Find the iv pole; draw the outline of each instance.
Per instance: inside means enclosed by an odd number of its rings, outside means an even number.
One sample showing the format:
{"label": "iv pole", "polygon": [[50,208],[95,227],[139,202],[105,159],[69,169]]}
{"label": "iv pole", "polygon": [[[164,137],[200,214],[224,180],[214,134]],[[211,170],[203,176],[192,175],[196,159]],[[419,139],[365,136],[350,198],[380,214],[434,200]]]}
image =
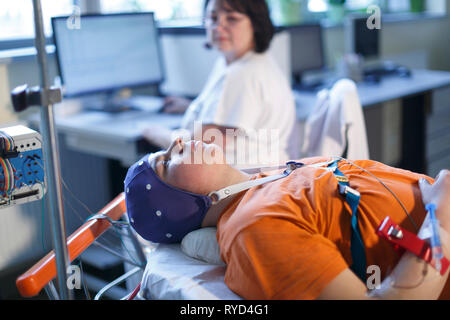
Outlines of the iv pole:
{"label": "iv pole", "polygon": [[50,206],[50,214],[52,238],[55,255],[59,293],[61,299],[65,300],[69,300],[73,299],[73,293],[68,289],[67,282],[67,272],[69,264],[69,258],[66,243],[66,238],[62,197],[61,176],[57,136],[54,120],[53,103],[56,99],[52,98],[52,94],[49,85],[44,32],[43,27],[42,9],[40,0],[33,0],[35,35],[35,44],[37,52],[41,86],[40,92],[41,98],[41,134],[43,138],[43,146],[45,158],[45,167],[48,179],[48,191]]}

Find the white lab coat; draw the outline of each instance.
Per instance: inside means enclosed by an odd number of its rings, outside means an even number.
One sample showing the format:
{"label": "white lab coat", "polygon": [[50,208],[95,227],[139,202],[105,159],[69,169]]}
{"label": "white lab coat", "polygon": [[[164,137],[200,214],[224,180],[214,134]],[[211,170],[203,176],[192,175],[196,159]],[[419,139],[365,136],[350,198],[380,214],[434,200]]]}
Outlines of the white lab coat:
{"label": "white lab coat", "polygon": [[324,90],[318,93],[318,102],[306,121],[303,145],[301,153],[302,157],[323,156],[343,156],[346,146],[347,148],[346,158],[355,160],[364,159],[369,159],[369,153],[365,123],[362,108],[355,83],[347,79],[341,79],[329,90]]}
{"label": "white lab coat", "polygon": [[227,66],[224,57],[219,58],[202,92],[192,103],[186,112],[182,122],[182,128],[194,131],[194,121],[202,121],[202,124],[212,124],[244,130],[249,140],[240,137],[235,139],[233,145],[227,138],[227,162],[241,168],[258,165],[279,164],[289,159],[288,152],[288,140],[295,121],[295,105],[294,98],[287,79],[268,53],[256,53],[252,51]]}

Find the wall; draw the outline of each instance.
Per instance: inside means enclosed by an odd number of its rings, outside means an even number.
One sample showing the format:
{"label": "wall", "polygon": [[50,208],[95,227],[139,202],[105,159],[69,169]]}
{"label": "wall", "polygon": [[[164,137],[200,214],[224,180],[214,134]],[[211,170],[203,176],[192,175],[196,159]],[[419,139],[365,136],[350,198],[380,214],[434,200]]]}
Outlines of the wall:
{"label": "wall", "polygon": [[[161,41],[167,79],[162,87],[162,91],[169,94],[195,96],[199,94],[205,83],[210,71],[219,55],[217,50],[205,49],[205,36],[202,34],[169,34],[162,34]],[[288,78],[290,73],[289,44],[288,32],[280,32],[275,35],[270,47],[269,51],[275,59],[286,76]]]}
{"label": "wall", "polygon": [[[450,16],[445,18],[425,19],[397,22],[383,23],[381,31],[381,51],[382,57],[389,58],[403,62],[412,68],[422,68],[425,63],[427,68],[437,70],[450,70],[450,34],[443,30],[450,30]],[[345,53],[344,27],[325,28],[324,38],[327,62],[331,66],[335,65],[337,60]]]}
{"label": "wall", "polygon": [[[441,70],[450,71],[450,33],[441,31],[450,29],[450,16],[440,18],[409,21],[383,23],[381,31],[381,52],[382,58],[393,61],[411,68]],[[402,136],[398,129],[402,126],[401,100],[394,100],[381,105],[377,105],[364,109],[367,133],[370,143],[369,147],[371,158],[395,166],[400,160],[400,152],[402,144]],[[338,59],[345,53],[344,28],[340,27],[325,28],[324,37],[326,57],[329,66],[334,66]],[[446,8],[450,9],[450,2],[449,0]]]}
{"label": "wall", "polygon": [[8,75],[8,69],[6,65],[0,63],[0,124],[4,124],[12,122],[17,120],[17,116],[13,112],[10,102],[9,95],[9,88],[10,90]]}

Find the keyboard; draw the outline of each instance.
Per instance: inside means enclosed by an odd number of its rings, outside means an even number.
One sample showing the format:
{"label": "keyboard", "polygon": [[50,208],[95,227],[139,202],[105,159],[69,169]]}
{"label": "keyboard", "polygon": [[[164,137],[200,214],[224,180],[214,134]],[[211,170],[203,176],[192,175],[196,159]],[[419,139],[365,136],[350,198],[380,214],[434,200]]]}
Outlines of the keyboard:
{"label": "keyboard", "polygon": [[85,110],[90,111],[97,111],[111,113],[121,113],[133,111],[151,113],[157,113],[161,111],[164,105],[164,98],[155,96],[135,96],[128,98],[116,98],[106,103],[103,99],[93,98],[84,99],[83,103]]}
{"label": "keyboard", "polygon": [[164,105],[164,99],[163,97],[151,96],[135,96],[130,98],[126,99],[124,103],[137,110],[153,113],[157,113],[161,111]]}
{"label": "keyboard", "polygon": [[326,85],[325,83],[321,81],[316,81],[318,82],[307,83],[295,84],[291,87],[295,90],[300,91],[305,91],[316,92],[326,87]]}
{"label": "keyboard", "polygon": [[393,76],[409,77],[411,74],[409,69],[405,67],[393,64],[388,64],[390,65],[385,65],[373,67],[366,68],[364,71],[364,78],[367,80],[373,79],[378,80],[380,80],[386,77]]}

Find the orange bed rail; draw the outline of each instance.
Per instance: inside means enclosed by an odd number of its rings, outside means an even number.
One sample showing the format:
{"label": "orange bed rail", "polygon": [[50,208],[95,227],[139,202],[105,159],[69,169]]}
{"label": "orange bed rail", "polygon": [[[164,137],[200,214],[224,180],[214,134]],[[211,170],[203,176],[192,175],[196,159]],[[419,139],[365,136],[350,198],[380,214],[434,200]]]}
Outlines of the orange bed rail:
{"label": "orange bed rail", "polygon": [[[17,278],[16,285],[21,296],[26,297],[32,297],[37,295],[45,285],[55,278],[57,274],[54,250],[49,253],[22,275]],[[86,222],[71,235],[67,238],[67,246],[70,262],[76,258],[112,225],[106,219],[94,219]],[[122,193],[109,203],[99,212],[109,216],[112,220],[116,221],[126,212],[125,199],[124,193]]]}

